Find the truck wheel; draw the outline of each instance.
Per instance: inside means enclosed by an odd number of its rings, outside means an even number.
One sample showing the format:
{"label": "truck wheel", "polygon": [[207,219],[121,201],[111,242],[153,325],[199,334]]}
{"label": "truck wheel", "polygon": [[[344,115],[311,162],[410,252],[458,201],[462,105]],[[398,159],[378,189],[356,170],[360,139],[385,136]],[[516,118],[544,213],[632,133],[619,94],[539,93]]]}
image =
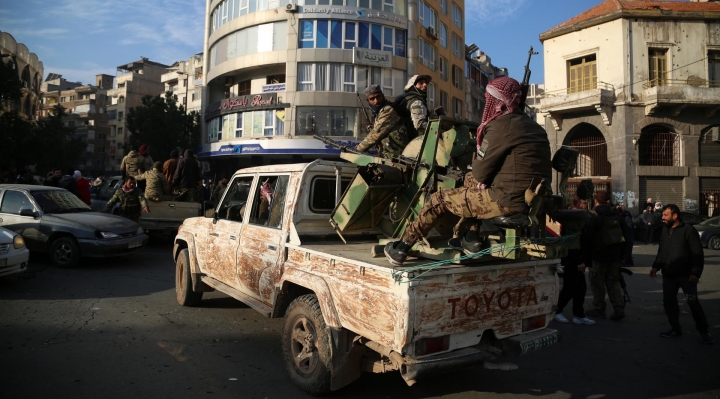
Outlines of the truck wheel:
{"label": "truck wheel", "polygon": [[79,247],[76,241],[73,237],[61,237],[52,242],[49,253],[53,264],[57,267],[64,268],[68,268],[76,266],[79,262],[80,258],[80,252]]}
{"label": "truck wheel", "polygon": [[282,346],[286,367],[293,383],[301,389],[314,395],[330,393],[331,373],[331,363],[330,340],[316,295],[309,294],[297,298],[289,305],[286,314],[282,337]]}
{"label": "truck wheel", "polygon": [[190,271],[189,250],[186,248],[179,253],[176,263],[176,297],[179,304],[183,306],[197,306],[201,301],[203,293],[201,292],[194,292],[192,289],[192,281]]}

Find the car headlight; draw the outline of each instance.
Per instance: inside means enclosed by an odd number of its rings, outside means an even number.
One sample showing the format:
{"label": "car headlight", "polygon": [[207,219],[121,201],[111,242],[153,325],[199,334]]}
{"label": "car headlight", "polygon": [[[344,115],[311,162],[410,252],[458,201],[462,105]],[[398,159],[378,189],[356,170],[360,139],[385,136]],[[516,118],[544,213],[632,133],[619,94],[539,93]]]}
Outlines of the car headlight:
{"label": "car headlight", "polygon": [[703,235],[703,231],[698,231],[700,237],[701,236]]}
{"label": "car headlight", "polygon": [[135,234],[139,235],[144,234],[144,231],[142,227],[138,227],[137,233]]}
{"label": "car headlight", "polygon": [[20,249],[25,247],[25,243],[23,237],[19,235],[16,235],[13,240],[13,244],[15,249]]}
{"label": "car headlight", "polygon": [[114,238],[118,238],[119,236],[118,234],[110,232],[98,232],[99,237],[102,238],[107,239]]}

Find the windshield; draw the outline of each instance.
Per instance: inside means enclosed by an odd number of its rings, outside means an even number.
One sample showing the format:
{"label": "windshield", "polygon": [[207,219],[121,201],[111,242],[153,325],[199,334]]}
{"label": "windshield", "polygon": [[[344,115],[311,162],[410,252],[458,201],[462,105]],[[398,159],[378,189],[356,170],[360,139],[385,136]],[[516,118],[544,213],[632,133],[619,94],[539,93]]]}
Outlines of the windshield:
{"label": "windshield", "polygon": [[66,213],[91,211],[91,208],[83,202],[76,196],[68,191],[64,190],[48,190],[46,191],[36,191],[32,192],[32,195],[41,208],[44,213]]}
{"label": "windshield", "polygon": [[700,225],[705,226],[714,227],[718,227],[720,224],[720,217],[713,217],[713,218],[706,220],[700,223]]}

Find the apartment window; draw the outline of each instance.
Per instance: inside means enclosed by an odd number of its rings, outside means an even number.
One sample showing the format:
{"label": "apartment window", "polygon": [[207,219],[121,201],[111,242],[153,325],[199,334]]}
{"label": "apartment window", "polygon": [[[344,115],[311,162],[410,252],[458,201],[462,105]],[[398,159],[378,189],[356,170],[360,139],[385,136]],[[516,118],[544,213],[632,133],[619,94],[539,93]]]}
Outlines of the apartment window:
{"label": "apartment window", "polygon": [[658,86],[664,86],[666,83],[667,75],[667,49],[655,49],[651,48],[648,50],[649,56],[649,71],[650,85],[651,87]]}
{"label": "apartment window", "polygon": [[105,153],[105,147],[97,147],[96,152],[101,153]]}
{"label": "apartment window", "polygon": [[123,136],[123,129],[122,127],[118,127],[117,130],[117,136]]}
{"label": "apartment window", "polygon": [[355,47],[387,51],[402,57],[406,57],[406,43],[407,31],[390,27],[362,22],[356,22],[332,20],[300,20],[299,48],[314,48],[351,49]]}
{"label": "apartment window", "polygon": [[432,70],[436,70],[435,60],[436,58],[436,51],[434,47],[427,42],[421,39],[418,39],[418,58],[421,64],[425,65]]}
{"label": "apartment window", "polygon": [[460,99],[453,97],[453,113],[454,117],[458,119],[462,119],[463,117],[463,103]]}
{"label": "apartment window", "polygon": [[118,114],[118,119],[121,120],[123,119],[124,113],[125,112],[119,111]]}
{"label": "apartment window", "polygon": [[251,94],[251,80],[247,80],[242,82],[238,83],[237,96],[243,95],[247,95]]}
{"label": "apartment window", "polygon": [[280,75],[273,75],[267,76],[266,83],[267,84],[273,84],[286,83],[286,77],[285,73]]}
{"label": "apartment window", "polygon": [[423,1],[419,1],[418,10],[418,19],[420,24],[427,28],[431,27],[437,31],[437,16],[436,12]]}
{"label": "apartment window", "polygon": [[720,51],[714,51],[708,53],[708,57],[709,83],[710,87],[720,87]]}
{"label": "apartment window", "polygon": [[459,58],[464,59],[464,53],[463,55],[464,45],[460,37],[453,33],[452,36],[452,51],[455,56]]}
{"label": "apartment window", "polygon": [[448,14],[447,1],[448,0],[440,0],[440,9],[443,14],[446,15]]}
{"label": "apartment window", "polygon": [[449,111],[448,100],[448,94],[445,92],[441,90],[440,93],[440,105],[444,110]]}
{"label": "apartment window", "polygon": [[437,86],[432,82],[428,84],[427,91],[427,106],[429,110],[434,110],[436,106],[436,96]]}
{"label": "apartment window", "polygon": [[234,32],[224,37],[214,44],[210,49],[210,68],[236,58],[252,54],[274,51],[283,50],[287,49],[287,35],[288,23],[284,21],[252,26]]}
{"label": "apartment window", "polygon": [[70,100],[68,101],[75,101],[75,96],[73,95],[74,96],[70,96]]}
{"label": "apartment window", "polygon": [[350,64],[330,63],[298,63],[298,91],[322,91],[345,92],[355,92],[356,84],[356,70],[355,66]]}
{"label": "apartment window", "polygon": [[118,103],[123,103],[125,102],[125,98],[124,96],[120,96],[118,99]]}
{"label": "apartment window", "polygon": [[442,23],[440,23],[439,33],[439,37],[440,45],[441,45],[446,48],[448,47],[447,40],[447,27]]}
{"label": "apartment window", "polygon": [[297,106],[297,112],[296,135],[311,135],[318,134],[324,136],[354,136],[354,131],[358,109],[354,107],[350,108],[336,107],[303,107]]}
{"label": "apartment window", "polygon": [[596,54],[586,56],[568,61],[568,93],[580,92],[597,88],[597,75]]}
{"label": "apartment window", "polygon": [[63,103],[61,102],[66,102],[66,97],[60,97],[60,102]]}
{"label": "apartment window", "polygon": [[440,78],[445,81],[448,81],[448,62],[445,58],[441,57],[440,58],[439,66],[440,72]]}
{"label": "apartment window", "polygon": [[[368,85],[380,85],[385,96],[393,96],[402,93],[402,89],[406,80],[404,75],[405,71],[395,70],[388,68],[370,67],[365,70],[365,80]],[[394,87],[398,87],[398,91],[394,91]],[[362,69],[358,72],[362,75]]]}
{"label": "apartment window", "polygon": [[196,93],[192,93],[191,99],[192,101],[196,101],[197,97]]}
{"label": "apartment window", "polygon": [[458,28],[462,29],[463,27],[463,13],[462,9],[458,7],[454,2],[452,5],[452,18],[453,22]]}
{"label": "apartment window", "polygon": [[452,78],[453,76],[453,86],[458,89],[463,89],[463,72],[461,68],[455,65],[453,65]]}

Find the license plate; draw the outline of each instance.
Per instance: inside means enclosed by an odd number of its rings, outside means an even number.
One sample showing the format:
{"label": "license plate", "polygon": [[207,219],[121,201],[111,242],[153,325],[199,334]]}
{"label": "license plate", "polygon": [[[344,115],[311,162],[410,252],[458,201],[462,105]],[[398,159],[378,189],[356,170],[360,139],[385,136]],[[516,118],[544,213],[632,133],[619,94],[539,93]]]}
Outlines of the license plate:
{"label": "license plate", "polygon": [[558,342],[558,338],[557,334],[550,335],[535,339],[531,341],[523,343],[522,346],[523,353],[534,350],[537,350],[556,343]]}
{"label": "license plate", "polygon": [[3,259],[0,259],[0,266],[6,266],[7,264],[7,258]]}
{"label": "license plate", "polygon": [[135,248],[142,246],[142,242],[140,241],[141,242],[136,242],[128,244],[128,249]]}

